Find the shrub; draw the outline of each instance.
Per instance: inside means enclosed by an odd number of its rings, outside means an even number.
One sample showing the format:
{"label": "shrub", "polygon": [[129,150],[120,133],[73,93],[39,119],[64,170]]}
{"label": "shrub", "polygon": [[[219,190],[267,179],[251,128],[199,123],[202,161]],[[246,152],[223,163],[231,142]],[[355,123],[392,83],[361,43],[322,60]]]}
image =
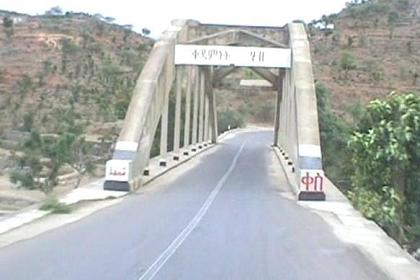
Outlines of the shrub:
{"label": "shrub", "polygon": [[346,79],[348,76],[348,72],[357,68],[356,60],[355,59],[352,54],[348,52],[344,52],[341,57],[339,63],[340,67],[345,73]]}
{"label": "shrub", "polygon": [[238,128],[243,126],[244,124],[244,120],[243,115],[242,115],[238,112],[227,108],[227,109],[224,110],[220,112],[218,112],[218,126],[219,134],[229,129]]}
{"label": "shrub", "polygon": [[17,82],[19,92],[23,95],[29,92],[33,87],[33,81],[31,77],[29,75],[25,74],[26,75],[23,75],[22,79]]}
{"label": "shrub", "polygon": [[[418,171],[420,167],[420,96],[413,94],[405,94],[401,95],[391,94],[388,100],[380,101],[381,100],[372,101],[367,107],[366,113],[360,122],[358,128],[351,137],[349,144],[351,151],[351,162],[354,168],[354,173],[352,177],[352,189],[350,197],[357,207],[369,217],[373,219],[379,224],[392,236],[401,243],[411,242],[416,239],[420,239],[420,220],[418,214],[420,210],[420,175]],[[367,200],[368,196],[373,200]]]}
{"label": "shrub", "polygon": [[321,145],[323,154],[323,165],[327,175],[343,189],[349,188],[350,175],[349,156],[347,145],[347,140],[350,134],[351,126],[332,112],[330,102],[330,93],[326,87],[320,83],[316,83],[316,90],[318,110],[318,115]]}
{"label": "shrub", "polygon": [[40,210],[47,211],[49,211],[54,214],[66,214],[70,213],[72,209],[71,208],[70,206],[60,202],[55,198],[49,197],[40,208]]}

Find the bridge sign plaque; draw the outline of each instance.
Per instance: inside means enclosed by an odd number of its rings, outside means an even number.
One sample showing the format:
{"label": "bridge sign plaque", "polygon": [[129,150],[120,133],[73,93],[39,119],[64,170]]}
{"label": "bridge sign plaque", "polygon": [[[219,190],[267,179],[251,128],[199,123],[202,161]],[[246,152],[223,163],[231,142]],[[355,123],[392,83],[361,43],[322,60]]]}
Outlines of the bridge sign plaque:
{"label": "bridge sign plaque", "polygon": [[290,68],[291,62],[291,50],[284,48],[271,48],[251,47],[208,45],[189,45],[177,44],[175,47],[175,65],[199,65],[208,66],[212,65],[219,66],[257,67],[280,68]]}

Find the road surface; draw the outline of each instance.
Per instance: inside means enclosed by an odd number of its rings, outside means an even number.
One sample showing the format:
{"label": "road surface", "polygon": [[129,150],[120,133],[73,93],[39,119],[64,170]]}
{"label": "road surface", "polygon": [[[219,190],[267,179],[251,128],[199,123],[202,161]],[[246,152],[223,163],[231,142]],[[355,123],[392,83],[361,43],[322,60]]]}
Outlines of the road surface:
{"label": "road surface", "polygon": [[102,279],[124,280],[153,279],[312,279],[362,279],[371,280],[388,278],[381,271],[353,246],[341,242],[334,234],[330,226],[320,217],[285,197],[289,191],[280,166],[275,164],[270,146],[272,133],[265,131],[253,132],[242,132],[221,143],[208,154],[199,156],[183,166],[154,181],[136,193],[127,197],[123,202],[99,211],[82,220],[0,249],[0,279]]}

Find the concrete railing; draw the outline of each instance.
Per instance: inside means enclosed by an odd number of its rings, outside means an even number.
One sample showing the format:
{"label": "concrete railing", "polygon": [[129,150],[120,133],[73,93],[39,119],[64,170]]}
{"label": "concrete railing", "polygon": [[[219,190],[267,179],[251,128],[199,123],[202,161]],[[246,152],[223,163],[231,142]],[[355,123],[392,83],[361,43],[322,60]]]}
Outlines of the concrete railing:
{"label": "concrete railing", "polygon": [[[194,24],[194,21],[182,21],[178,20],[172,22],[171,28],[163,33],[160,39],[156,42],[142,71],[135,87],[132,99],[129,105],[122,130],[116,143],[112,159],[107,162],[104,189],[127,191],[138,188],[141,183],[141,178],[148,166],[153,142],[159,122],[161,123],[160,150],[161,165],[165,166],[168,153],[168,117],[169,95],[174,84],[176,98],[175,115],[170,117],[175,118],[174,133],[174,160],[178,160],[180,151],[181,115],[181,107],[182,93],[185,92],[184,139],[184,155],[188,155],[190,149],[194,152],[211,138],[215,142],[217,132],[214,97],[211,88],[211,72],[209,68],[200,69],[188,66],[176,67],[174,63],[175,44],[179,41],[187,41],[189,34],[189,24]],[[192,118],[191,115],[191,101],[193,101]],[[192,122],[192,129],[189,128]]]}
{"label": "concrete railing", "polygon": [[292,51],[292,59],[291,68],[286,70],[283,82],[283,86],[280,115],[279,144],[285,157],[290,161],[296,176],[296,184],[299,190],[299,199],[325,199],[325,195],[323,190],[325,180],[322,165],[316,96],[309,45],[304,25],[299,23],[292,23],[288,25],[290,40],[290,47]]}
{"label": "concrete railing", "polygon": [[114,189],[127,190],[138,187],[141,174],[148,163],[155,133],[159,122],[163,114],[167,112],[168,97],[175,74],[175,67],[173,63],[174,50],[174,46],[177,39],[187,27],[185,22],[175,22],[172,26],[172,30],[166,31],[154,46],[137,82],[134,90],[132,99],[129,105],[122,130],[116,143],[115,150],[113,154],[112,160],[108,161],[106,167],[106,181],[104,187],[107,189]]}

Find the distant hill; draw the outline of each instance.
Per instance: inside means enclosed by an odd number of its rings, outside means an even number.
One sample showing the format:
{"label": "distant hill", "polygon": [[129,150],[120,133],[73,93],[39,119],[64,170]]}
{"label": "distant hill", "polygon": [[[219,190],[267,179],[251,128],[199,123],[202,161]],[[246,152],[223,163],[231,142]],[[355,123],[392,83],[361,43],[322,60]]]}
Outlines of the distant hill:
{"label": "distant hill", "polygon": [[[62,118],[71,117],[84,124],[88,133],[100,137],[115,137],[129,101],[133,87],[151,48],[153,40],[131,31],[129,26],[121,26],[109,23],[111,19],[79,13],[67,13],[63,15],[32,16],[4,11],[0,11],[0,97],[0,144],[5,144],[11,138],[17,138],[16,131],[28,131],[35,128],[42,133],[59,133]],[[335,112],[347,118],[353,107],[373,99],[384,97],[391,91],[417,91],[420,87],[420,0],[395,0],[353,1],[341,13],[325,16],[307,25],[310,39],[315,78],[332,92],[332,105]],[[243,68],[238,74],[227,77],[226,84],[233,83],[234,90],[220,94],[218,99],[222,111],[230,108],[243,116],[244,121],[256,123],[272,123],[274,93],[239,88],[239,78],[259,78]]]}
{"label": "distant hill", "polygon": [[137,78],[153,44],[153,40],[131,31],[131,26],[121,26],[109,23],[110,19],[79,13],[67,13],[63,15],[52,15],[32,16],[4,11],[0,12],[0,138],[7,138],[11,131],[28,131],[35,128],[42,133],[59,133],[61,118],[70,117],[83,124],[89,133],[107,136],[111,130],[101,131],[103,127],[113,127],[112,125],[103,126],[104,123],[116,123],[123,118]]}
{"label": "distant hill", "polygon": [[315,78],[326,86],[332,92],[332,106],[338,114],[345,115],[349,108],[358,103],[363,104],[370,100],[383,97],[392,91],[419,91],[420,84],[420,0],[380,0],[362,1],[352,0],[344,10],[337,14],[322,17],[320,20],[311,22],[308,26],[310,38]]}

